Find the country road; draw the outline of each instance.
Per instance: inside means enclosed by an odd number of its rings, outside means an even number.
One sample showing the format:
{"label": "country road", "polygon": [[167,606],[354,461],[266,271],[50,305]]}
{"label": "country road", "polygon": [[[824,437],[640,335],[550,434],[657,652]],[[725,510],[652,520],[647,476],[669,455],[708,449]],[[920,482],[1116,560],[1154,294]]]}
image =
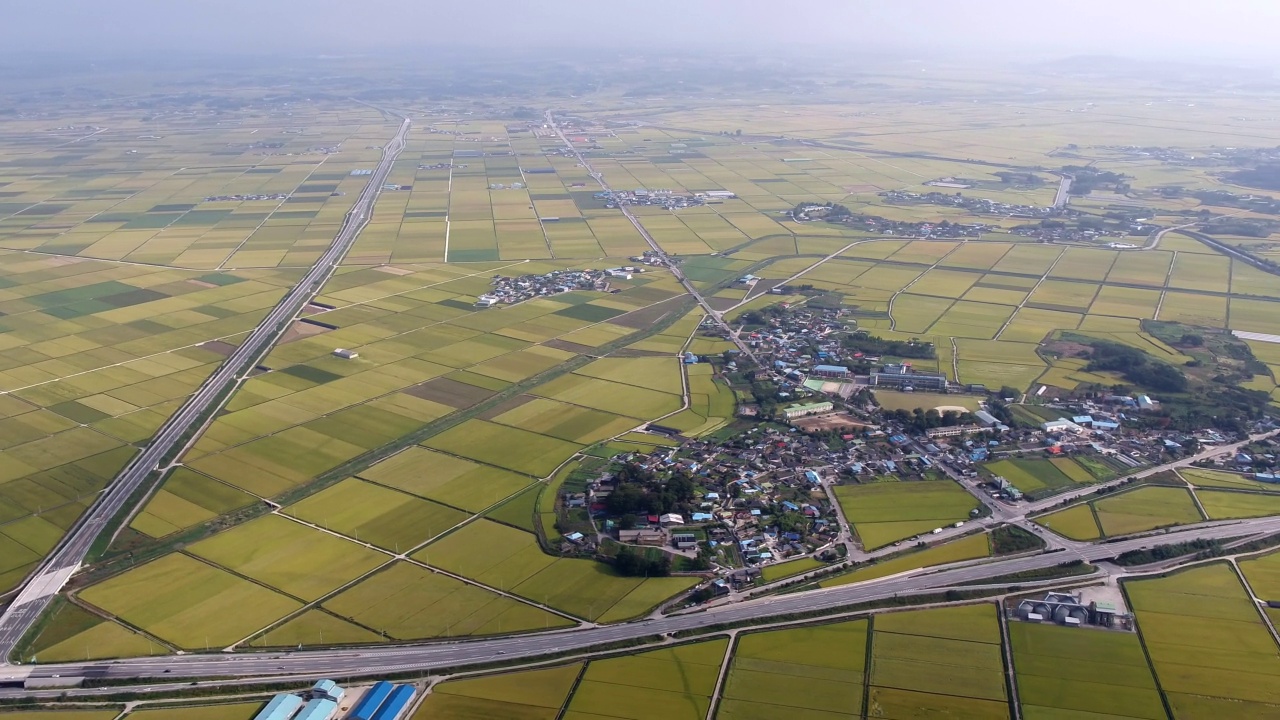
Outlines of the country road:
{"label": "country road", "polygon": [[[618,208],[686,290],[715,322],[722,327],[728,339],[736,345],[740,351],[756,365],[761,366],[753,351],[728,325],[723,319],[721,312],[714,309],[681,270],[678,264],[669,257],[639,220],[635,216],[626,205],[619,203]],[[546,114],[547,122],[567,148],[574,154],[577,160],[605,192],[611,189],[601,173],[594,170],[584,157],[573,145],[556,122],[552,113],[549,110]]]}
{"label": "country road", "polygon": [[405,118],[394,138],[385,146],[382,159],[346,217],[328,249],[224,362],[163,425],[144,450],[123,469],[36,570],[0,618],[0,663],[8,659],[16,646],[73,574],[77,572],[93,545],[118,515],[133,511],[140,498],[136,496],[169,455],[183,449],[190,438],[189,431],[199,428],[223,405],[252,368],[270,350],[302,310],[319,292],[367,223],[374,204],[398,154],[403,150],[405,137],[412,123]]}

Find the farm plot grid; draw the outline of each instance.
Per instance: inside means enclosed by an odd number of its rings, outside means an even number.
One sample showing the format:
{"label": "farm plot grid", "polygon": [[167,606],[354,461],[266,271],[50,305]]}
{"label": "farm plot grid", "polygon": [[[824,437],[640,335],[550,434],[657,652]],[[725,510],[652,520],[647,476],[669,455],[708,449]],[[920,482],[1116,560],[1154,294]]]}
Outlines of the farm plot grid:
{"label": "farm plot grid", "polygon": [[109,263],[77,258],[57,258],[0,251],[0,456],[0,535],[16,546],[0,560],[0,593],[14,586],[61,537],[100,490],[182,402],[214,370],[296,280],[296,271],[260,270],[208,273]]}
{"label": "farm plot grid", "polygon": [[43,149],[15,148],[0,139],[5,194],[0,206],[0,247],[41,253],[195,269],[310,266],[327,248],[367,178],[357,173],[378,164],[381,144],[394,135],[395,125],[370,108],[327,108],[301,102],[289,116],[247,113],[236,121],[193,130],[180,120],[155,119],[149,123],[122,114],[104,118],[105,128],[80,142]]}

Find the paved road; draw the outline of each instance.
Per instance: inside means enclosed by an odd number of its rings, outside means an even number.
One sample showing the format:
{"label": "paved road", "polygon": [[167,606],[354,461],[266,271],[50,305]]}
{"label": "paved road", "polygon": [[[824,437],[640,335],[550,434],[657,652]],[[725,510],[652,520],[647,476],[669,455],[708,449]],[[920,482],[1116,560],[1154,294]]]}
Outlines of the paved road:
{"label": "paved road", "polygon": [[198,426],[229,398],[230,392],[275,343],[306,304],[312,300],[333,272],[367,222],[374,203],[396,158],[402,150],[411,121],[405,118],[393,140],[386,145],[382,160],[354,204],[330,247],[301,280],[262,321],[247,338],[160,429],[148,446],[127,465],[36,571],[0,618],[0,663],[9,657],[15,646],[73,574],[79,569],[92,545],[107,528],[111,519],[128,509],[129,501],[159,467],[164,457],[188,443],[187,431]]}
{"label": "paved road", "polygon": [[[750,348],[729,326],[723,319],[722,313],[711,306],[693,284],[685,276],[676,262],[672,261],[639,220],[634,216],[626,205],[619,204],[619,209],[651,248],[687,291],[704,309],[709,316],[721,326],[730,341],[734,343],[743,354],[759,367],[764,367]],[[568,149],[573,152],[577,160],[597,182],[602,190],[609,191],[611,189],[601,173],[594,170],[586,159],[568,139],[556,122],[552,113],[548,111],[546,115],[547,121]]]}
{"label": "paved road", "polygon": [[[609,626],[576,629],[494,639],[369,648],[357,650],[325,650],[276,653],[203,654],[0,669],[0,676],[75,677],[126,679],[151,678],[248,677],[292,676],[309,678],[330,675],[374,675],[405,671],[427,671],[470,664],[536,657],[610,643],[724,623],[771,617],[785,614],[836,609],[852,604],[913,594],[1022,571],[1051,567],[1078,558],[1088,561],[1104,560],[1129,550],[1199,538],[1221,538],[1280,532],[1280,518],[1263,518],[1213,526],[1186,528],[1163,533],[1157,541],[1147,538],[1090,546],[1075,552],[1057,552],[948,569],[925,569],[869,582],[746,601],[697,613]],[[36,693],[13,689],[0,691],[0,696],[30,696]]]}
{"label": "paved road", "polygon": [[1062,175],[1060,181],[1059,186],[1054,200],[1053,207],[1059,209],[1063,209],[1068,205],[1070,197],[1070,191],[1074,178],[1068,175]]}

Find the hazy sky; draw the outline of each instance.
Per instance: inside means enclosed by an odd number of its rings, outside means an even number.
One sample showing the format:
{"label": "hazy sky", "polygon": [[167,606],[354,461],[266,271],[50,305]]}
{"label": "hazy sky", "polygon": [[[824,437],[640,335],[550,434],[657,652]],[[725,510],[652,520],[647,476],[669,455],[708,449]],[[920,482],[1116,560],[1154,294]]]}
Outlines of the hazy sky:
{"label": "hazy sky", "polygon": [[826,0],[471,0],[9,0],[0,27],[0,51],[107,52],[149,50],[245,53],[302,52],[346,53],[469,45],[507,48],[533,46],[630,48],[711,45],[758,52],[836,44],[853,52],[890,48],[922,56],[930,50],[1007,56],[1012,51],[1051,55],[1098,53],[1179,58],[1224,57],[1280,60],[1280,0]]}

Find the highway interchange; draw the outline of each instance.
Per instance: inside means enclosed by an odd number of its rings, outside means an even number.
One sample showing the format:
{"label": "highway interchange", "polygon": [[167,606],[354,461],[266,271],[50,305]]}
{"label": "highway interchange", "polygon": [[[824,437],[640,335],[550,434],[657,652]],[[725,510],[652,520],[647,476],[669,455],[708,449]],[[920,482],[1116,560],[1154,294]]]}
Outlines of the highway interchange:
{"label": "highway interchange", "polygon": [[[79,678],[108,679],[156,691],[185,687],[195,678],[305,678],[421,672],[469,665],[526,660],[722,624],[755,621],[786,615],[831,611],[873,601],[939,592],[943,589],[1078,560],[1095,563],[1131,550],[1198,539],[1261,537],[1280,532],[1280,517],[1249,520],[1210,522],[1110,543],[1077,543],[1044,533],[1055,551],[1001,560],[970,562],[906,572],[873,581],[782,595],[768,595],[685,613],[608,626],[585,625],[572,629],[480,640],[446,641],[355,649],[195,654],[76,663],[0,666],[0,682],[19,682],[27,678]],[[321,289],[364,226],[394,161],[403,149],[410,122],[405,119],[329,249],[229,358],[161,429],[151,444],[131,462],[39,569],[0,618],[0,651],[6,659],[69,578],[78,570],[96,539],[109,527],[111,519],[134,509],[127,505],[165,460],[191,440],[188,430],[201,427]],[[1095,486],[1013,510],[989,502],[995,514],[986,523],[1011,522],[1026,526],[1028,514],[1098,490]],[[624,206],[622,210],[666,264],[717,323],[725,323]],[[1235,449],[1240,443],[1213,449],[1171,465],[1142,471],[1141,476]],[[41,697],[64,692],[0,688],[0,697]],[[71,689],[70,696],[101,694],[101,689]],[[578,158],[605,190],[605,181],[578,154]],[[572,147],[548,112],[547,120],[568,146]],[[946,537],[970,531],[949,528]]]}

